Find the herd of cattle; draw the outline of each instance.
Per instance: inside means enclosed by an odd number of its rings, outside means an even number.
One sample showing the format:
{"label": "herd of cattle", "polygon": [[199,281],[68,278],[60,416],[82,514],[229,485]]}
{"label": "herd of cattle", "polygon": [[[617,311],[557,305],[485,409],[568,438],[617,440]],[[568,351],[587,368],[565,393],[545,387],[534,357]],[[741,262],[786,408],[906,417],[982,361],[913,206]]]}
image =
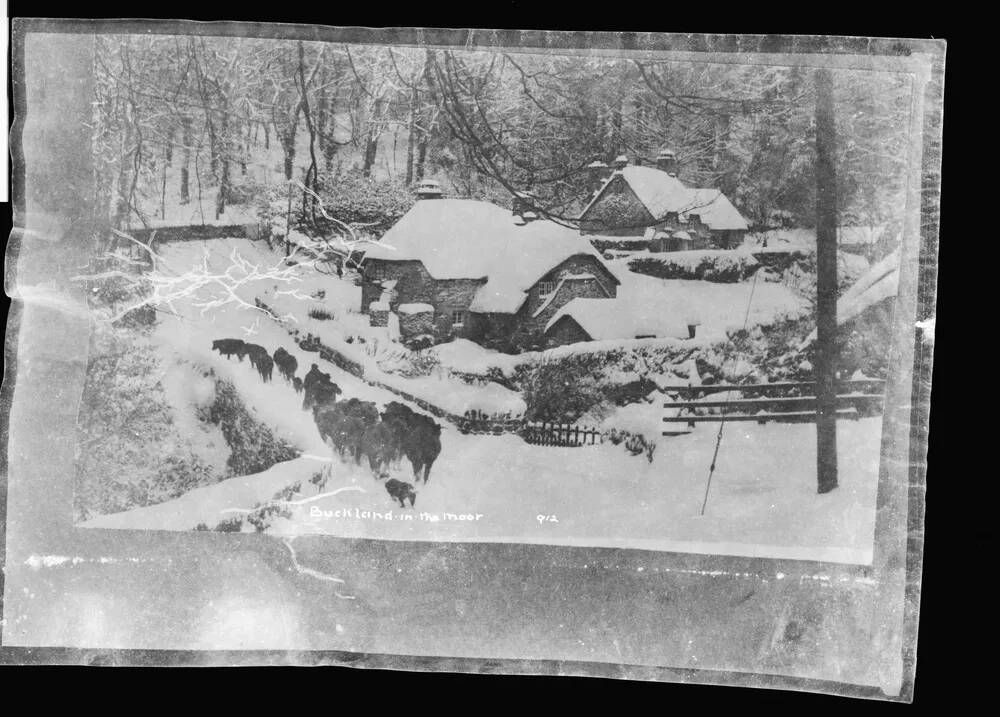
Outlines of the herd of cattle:
{"label": "herd of cattle", "polygon": [[[336,400],[342,393],[340,387],[314,363],[302,379],[297,376],[298,364],[297,359],[283,348],[277,348],[272,357],[264,347],[237,339],[221,339],[213,341],[212,348],[226,358],[236,356],[241,362],[247,357],[264,382],[271,382],[274,365],[297,393],[304,394],[302,409],[311,411],[320,436],[344,459],[350,459],[359,465],[364,457],[377,480],[388,478],[389,466],[398,466],[405,456],[413,467],[414,483],[427,482],[431,468],[441,451],[441,426],[427,416],[415,412],[403,403],[389,401],[381,412],[375,403],[351,398],[341,401]],[[407,500],[414,507],[416,495],[413,484],[389,478],[385,484],[387,493],[404,508]]]}

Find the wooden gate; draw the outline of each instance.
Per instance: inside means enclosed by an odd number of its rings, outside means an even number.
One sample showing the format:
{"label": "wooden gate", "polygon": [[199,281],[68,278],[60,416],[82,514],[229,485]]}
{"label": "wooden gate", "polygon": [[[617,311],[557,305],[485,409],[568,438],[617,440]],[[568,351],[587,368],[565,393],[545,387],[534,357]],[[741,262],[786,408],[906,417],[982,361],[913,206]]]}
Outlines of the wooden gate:
{"label": "wooden gate", "polygon": [[[761,424],[768,422],[816,422],[816,382],[776,382],[765,384],[723,384],[670,388],[667,392],[679,394],[680,400],[663,404],[665,409],[680,409],[678,415],[663,417],[664,423],[685,423],[692,427],[700,422],[754,421]],[[882,414],[884,399],[884,381],[877,379],[838,381],[836,418],[841,419],[855,419]],[[740,393],[740,397],[716,400],[703,397],[724,392]],[[666,430],[663,435],[673,435],[677,432]]]}
{"label": "wooden gate", "polygon": [[594,445],[603,442],[602,433],[597,429],[578,426],[564,423],[544,422],[525,422],[520,434],[526,442],[530,444],[548,446],[577,447],[587,445]]}

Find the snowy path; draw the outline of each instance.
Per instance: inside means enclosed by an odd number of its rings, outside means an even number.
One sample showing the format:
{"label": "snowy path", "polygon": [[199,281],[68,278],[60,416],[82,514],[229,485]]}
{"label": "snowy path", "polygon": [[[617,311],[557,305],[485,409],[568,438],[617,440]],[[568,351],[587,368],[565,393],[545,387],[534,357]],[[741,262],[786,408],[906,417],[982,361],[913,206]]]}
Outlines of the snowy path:
{"label": "snowy path", "polygon": [[[184,318],[164,317],[155,335],[167,361],[185,360],[212,369],[235,384],[249,407],[271,428],[306,454],[256,475],[234,478],[193,491],[167,503],[96,518],[84,525],[103,528],[190,529],[202,522],[209,526],[270,499],[279,490],[300,481],[304,489],[298,499],[310,499],[318,492],[308,479],[327,464],[333,467],[324,493],[340,492],[291,506],[292,519],[277,519],[270,532],[290,535],[308,533],[397,540],[510,542],[617,547],[860,563],[871,562],[881,422],[878,418],[841,422],[837,444],[841,447],[840,489],[820,497],[815,490],[815,427],[809,424],[727,425],[705,517],[698,516],[718,427],[700,424],[691,434],[662,440],[652,464],[611,444],[573,448],[530,446],[515,436],[464,435],[444,422],[441,454],[426,486],[419,486],[415,508],[400,509],[365,467],[330,460],[330,449],[323,444],[309,414],[301,409],[301,398],[275,373],[274,383],[264,385],[248,363],[224,359],[210,350],[212,339],[245,336],[242,328],[256,323],[256,333],[248,339],[272,351],[282,345],[298,358],[300,377],[314,361],[342,387],[344,395],[383,404],[399,397],[362,381],[296,346],[283,328],[261,314],[230,307],[203,317],[190,310]],[[393,477],[413,482],[406,460]]]}

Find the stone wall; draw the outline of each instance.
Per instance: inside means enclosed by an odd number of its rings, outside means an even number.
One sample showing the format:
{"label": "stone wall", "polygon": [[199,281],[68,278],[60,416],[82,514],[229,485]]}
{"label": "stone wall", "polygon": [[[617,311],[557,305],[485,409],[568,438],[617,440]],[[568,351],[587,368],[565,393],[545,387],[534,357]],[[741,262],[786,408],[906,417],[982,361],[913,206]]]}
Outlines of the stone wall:
{"label": "stone wall", "polygon": [[[394,312],[400,304],[425,303],[434,307],[439,331],[447,335],[467,336],[470,332],[470,323],[456,331],[452,329],[450,315],[451,311],[467,311],[479,287],[485,283],[486,279],[456,279],[438,280],[431,277],[420,261],[390,261],[373,259],[366,262],[365,278],[362,285],[362,310],[367,311],[370,304],[382,298],[381,280],[396,280],[389,304]],[[380,278],[377,282],[371,278],[376,272]]]}
{"label": "stone wall", "polygon": [[369,307],[369,316],[370,326],[375,327],[388,327],[389,310],[388,305],[380,302],[373,302]]}
{"label": "stone wall", "polygon": [[401,304],[397,309],[397,313],[399,320],[399,327],[401,339],[405,341],[411,338],[423,335],[434,335],[434,311],[406,311],[407,304]]}

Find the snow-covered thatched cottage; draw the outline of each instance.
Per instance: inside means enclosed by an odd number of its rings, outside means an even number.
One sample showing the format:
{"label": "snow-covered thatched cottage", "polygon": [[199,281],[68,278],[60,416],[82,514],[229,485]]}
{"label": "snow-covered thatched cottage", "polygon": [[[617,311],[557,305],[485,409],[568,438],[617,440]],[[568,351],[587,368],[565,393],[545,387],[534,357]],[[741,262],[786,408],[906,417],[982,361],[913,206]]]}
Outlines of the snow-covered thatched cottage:
{"label": "snow-covered thatched cottage", "polygon": [[515,202],[515,213],[488,202],[463,199],[422,199],[387,232],[378,244],[367,250],[362,266],[362,311],[373,311],[411,311],[411,305],[430,307],[434,339],[440,341],[457,336],[505,350],[541,344],[548,321],[562,307],[576,297],[602,299],[615,298],[619,282],[589,241],[576,230],[536,217]]}
{"label": "snow-covered thatched cottage", "polygon": [[617,237],[643,237],[649,240],[651,251],[669,251],[695,249],[722,249],[735,248],[741,244],[748,229],[747,221],[719,189],[687,187],[677,176],[674,153],[666,149],[659,154],[656,167],[629,165],[626,157],[620,156],[612,168],[596,162],[588,168],[597,180],[595,193],[580,215],[580,229],[583,234]]}

